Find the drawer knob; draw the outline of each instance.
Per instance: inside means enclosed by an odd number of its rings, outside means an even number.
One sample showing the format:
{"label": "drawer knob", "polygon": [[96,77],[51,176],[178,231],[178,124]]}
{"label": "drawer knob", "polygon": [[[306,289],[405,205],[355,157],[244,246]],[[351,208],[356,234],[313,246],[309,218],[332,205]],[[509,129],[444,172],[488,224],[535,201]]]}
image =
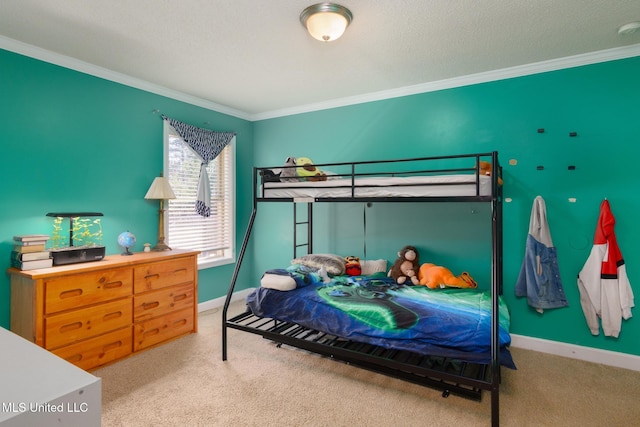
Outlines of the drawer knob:
{"label": "drawer knob", "polygon": [[122,316],[122,311],[119,311],[110,313],[104,315],[103,318],[104,321],[107,321],[119,318]]}
{"label": "drawer knob", "polygon": [[143,310],[147,310],[156,308],[160,305],[158,301],[153,301],[155,302],[150,302],[142,304]]}
{"label": "drawer knob", "polygon": [[59,328],[61,333],[65,333],[76,330],[82,328],[82,322],[78,321],[78,322],[71,323],[69,324],[63,325]]}
{"label": "drawer knob", "polygon": [[178,327],[183,326],[187,324],[187,319],[183,319],[185,318],[178,320],[174,322],[173,323],[173,327]]}
{"label": "drawer knob", "polygon": [[183,293],[184,294],[177,295],[173,297],[174,302],[182,301],[188,297],[188,295]]}
{"label": "drawer knob", "polygon": [[145,338],[148,337],[159,334],[160,332],[161,331],[157,328],[155,328],[144,332],[143,335]]}
{"label": "drawer knob", "polygon": [[64,291],[59,294],[59,298],[62,299],[76,297],[80,296],[83,293],[82,289],[72,289],[74,290],[70,290]]}
{"label": "drawer knob", "polygon": [[123,283],[120,281],[116,281],[118,282],[111,282],[107,283],[104,285],[104,289],[112,289],[119,288],[123,286]]}
{"label": "drawer knob", "polygon": [[119,340],[105,345],[103,347],[103,353],[113,350],[122,346],[122,341]]}
{"label": "drawer knob", "polygon": [[81,354],[76,354],[74,355],[66,358],[64,359],[71,363],[77,363],[83,359],[83,355]]}

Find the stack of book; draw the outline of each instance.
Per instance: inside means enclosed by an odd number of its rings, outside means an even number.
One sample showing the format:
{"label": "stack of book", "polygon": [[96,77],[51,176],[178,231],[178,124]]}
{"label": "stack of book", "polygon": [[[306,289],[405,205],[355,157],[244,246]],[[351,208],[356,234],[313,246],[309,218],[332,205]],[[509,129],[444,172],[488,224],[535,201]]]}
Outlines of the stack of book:
{"label": "stack of book", "polygon": [[13,238],[14,247],[11,253],[11,266],[23,270],[30,270],[51,267],[53,262],[50,251],[46,250],[46,244],[51,236],[40,234],[30,234],[28,235],[18,235]]}

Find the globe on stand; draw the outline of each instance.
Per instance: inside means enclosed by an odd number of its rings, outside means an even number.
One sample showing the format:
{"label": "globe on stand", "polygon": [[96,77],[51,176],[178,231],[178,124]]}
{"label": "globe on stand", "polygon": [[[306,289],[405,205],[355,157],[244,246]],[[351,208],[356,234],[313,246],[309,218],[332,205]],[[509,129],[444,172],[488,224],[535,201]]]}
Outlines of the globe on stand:
{"label": "globe on stand", "polygon": [[134,254],[128,250],[136,244],[136,238],[134,234],[128,231],[127,231],[120,234],[117,239],[119,245],[125,248],[125,252],[122,253],[122,255],[132,255]]}

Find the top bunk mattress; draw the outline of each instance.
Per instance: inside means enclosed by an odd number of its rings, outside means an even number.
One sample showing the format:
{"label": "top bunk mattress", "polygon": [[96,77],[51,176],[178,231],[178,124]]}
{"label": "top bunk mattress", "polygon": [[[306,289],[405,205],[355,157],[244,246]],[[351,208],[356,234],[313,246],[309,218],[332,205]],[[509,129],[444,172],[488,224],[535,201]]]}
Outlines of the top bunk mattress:
{"label": "top bunk mattress", "polygon": [[453,175],[417,176],[407,177],[368,177],[352,179],[346,178],[329,179],[325,181],[313,182],[308,181],[298,182],[265,182],[262,187],[262,194],[264,198],[324,198],[401,197],[452,197],[475,196],[491,196],[492,180],[490,176],[471,174],[455,174]]}

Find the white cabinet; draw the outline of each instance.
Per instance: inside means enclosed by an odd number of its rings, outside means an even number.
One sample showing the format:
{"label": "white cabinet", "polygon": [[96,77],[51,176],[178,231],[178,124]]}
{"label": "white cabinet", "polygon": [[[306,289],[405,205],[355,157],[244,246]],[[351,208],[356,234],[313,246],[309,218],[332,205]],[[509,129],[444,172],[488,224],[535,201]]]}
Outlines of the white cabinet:
{"label": "white cabinet", "polygon": [[5,329],[0,328],[0,409],[0,427],[48,427],[56,425],[75,427],[99,427],[101,423],[101,380],[46,350]]}

